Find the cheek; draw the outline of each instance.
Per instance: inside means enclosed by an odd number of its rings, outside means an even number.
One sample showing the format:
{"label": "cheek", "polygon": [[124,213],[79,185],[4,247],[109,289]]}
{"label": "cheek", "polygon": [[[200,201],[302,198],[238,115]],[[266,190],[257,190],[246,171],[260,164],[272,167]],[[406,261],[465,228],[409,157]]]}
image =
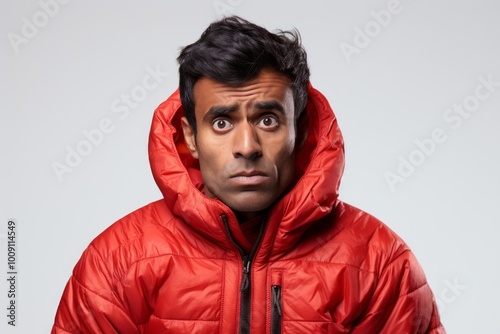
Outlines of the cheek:
{"label": "cheek", "polygon": [[204,179],[208,181],[214,181],[218,179],[224,172],[228,163],[226,157],[226,148],[221,145],[217,144],[209,145],[202,145],[198,146],[198,152],[200,167],[201,172]]}
{"label": "cheek", "polygon": [[273,162],[277,171],[279,178],[286,178],[293,173],[294,159],[294,139],[290,138],[285,145],[278,146],[277,145],[273,147],[279,147],[279,149],[273,152],[272,156],[274,157]]}

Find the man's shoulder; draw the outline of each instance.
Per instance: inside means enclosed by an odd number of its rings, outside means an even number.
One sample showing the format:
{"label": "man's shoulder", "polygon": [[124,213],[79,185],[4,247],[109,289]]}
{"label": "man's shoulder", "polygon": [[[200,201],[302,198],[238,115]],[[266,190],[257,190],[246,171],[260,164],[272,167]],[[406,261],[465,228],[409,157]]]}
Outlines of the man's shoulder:
{"label": "man's shoulder", "polygon": [[[378,264],[389,263],[403,253],[410,252],[409,248],[402,238],[383,222],[371,214],[352,205],[340,201],[330,216],[333,221],[327,222],[333,225],[332,232],[329,243],[339,245],[351,253],[350,259],[356,262],[361,266],[370,265],[374,263],[368,259],[377,259]],[[374,270],[373,266],[370,270]]]}
{"label": "man's shoulder", "polygon": [[355,239],[360,242],[383,246],[390,244],[404,242],[389,226],[373,215],[353,205],[343,202],[339,202],[333,210],[333,218],[337,230],[346,232],[356,235]]}

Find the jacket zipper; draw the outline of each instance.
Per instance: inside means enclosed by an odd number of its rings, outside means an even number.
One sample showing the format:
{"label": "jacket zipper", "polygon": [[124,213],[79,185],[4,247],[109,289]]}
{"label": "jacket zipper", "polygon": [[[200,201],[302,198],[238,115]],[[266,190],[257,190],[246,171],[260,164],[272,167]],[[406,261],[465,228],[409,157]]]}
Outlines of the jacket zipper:
{"label": "jacket zipper", "polygon": [[273,285],[271,288],[271,302],[272,306],[271,317],[271,334],[280,334],[281,332],[282,309],[281,307],[282,303],[281,298],[281,286],[277,285]]}
{"label": "jacket zipper", "polygon": [[242,278],[240,288],[241,297],[240,302],[240,325],[239,334],[250,334],[250,313],[251,281],[250,270],[252,261],[264,233],[267,217],[266,213],[263,217],[258,237],[251,250],[248,254],[234,239],[230,231],[227,216],[223,214],[221,217],[228,236],[230,240],[238,250],[242,259]]}

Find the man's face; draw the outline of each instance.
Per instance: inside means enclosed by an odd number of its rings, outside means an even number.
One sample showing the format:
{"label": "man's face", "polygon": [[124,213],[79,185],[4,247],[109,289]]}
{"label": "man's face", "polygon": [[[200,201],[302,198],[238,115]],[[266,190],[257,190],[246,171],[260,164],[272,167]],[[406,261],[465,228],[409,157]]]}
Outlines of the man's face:
{"label": "man's face", "polygon": [[293,175],[295,141],[294,106],[290,81],[286,76],[271,70],[262,70],[256,78],[242,85],[236,87],[227,85],[206,77],[199,78],[194,87],[195,113],[198,134],[194,134],[186,118],[182,120],[185,139],[193,157],[199,159],[201,173],[205,186],[205,194],[212,198],[218,198],[234,211],[248,216],[267,208],[278,198],[289,184]]}

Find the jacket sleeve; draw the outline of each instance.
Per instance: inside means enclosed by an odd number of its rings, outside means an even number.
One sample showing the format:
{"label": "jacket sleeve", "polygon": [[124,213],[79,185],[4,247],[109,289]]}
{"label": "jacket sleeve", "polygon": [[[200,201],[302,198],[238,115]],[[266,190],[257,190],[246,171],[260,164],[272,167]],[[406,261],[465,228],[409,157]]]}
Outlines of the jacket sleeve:
{"label": "jacket sleeve", "polygon": [[446,334],[445,330],[441,324],[436,303],[432,292],[426,280],[424,273],[416,259],[410,250],[406,249],[398,254],[383,270],[380,275],[371,301],[362,318],[352,330],[353,334],[369,333],[392,334],[396,333],[421,334]]}
{"label": "jacket sleeve", "polygon": [[63,293],[55,318],[55,322],[52,329],[51,334],[68,333],[139,333],[138,327],[134,323],[123,305],[118,298],[112,283],[113,277],[105,262],[91,244],[84,253],[74,269],[73,274],[70,278]]}

